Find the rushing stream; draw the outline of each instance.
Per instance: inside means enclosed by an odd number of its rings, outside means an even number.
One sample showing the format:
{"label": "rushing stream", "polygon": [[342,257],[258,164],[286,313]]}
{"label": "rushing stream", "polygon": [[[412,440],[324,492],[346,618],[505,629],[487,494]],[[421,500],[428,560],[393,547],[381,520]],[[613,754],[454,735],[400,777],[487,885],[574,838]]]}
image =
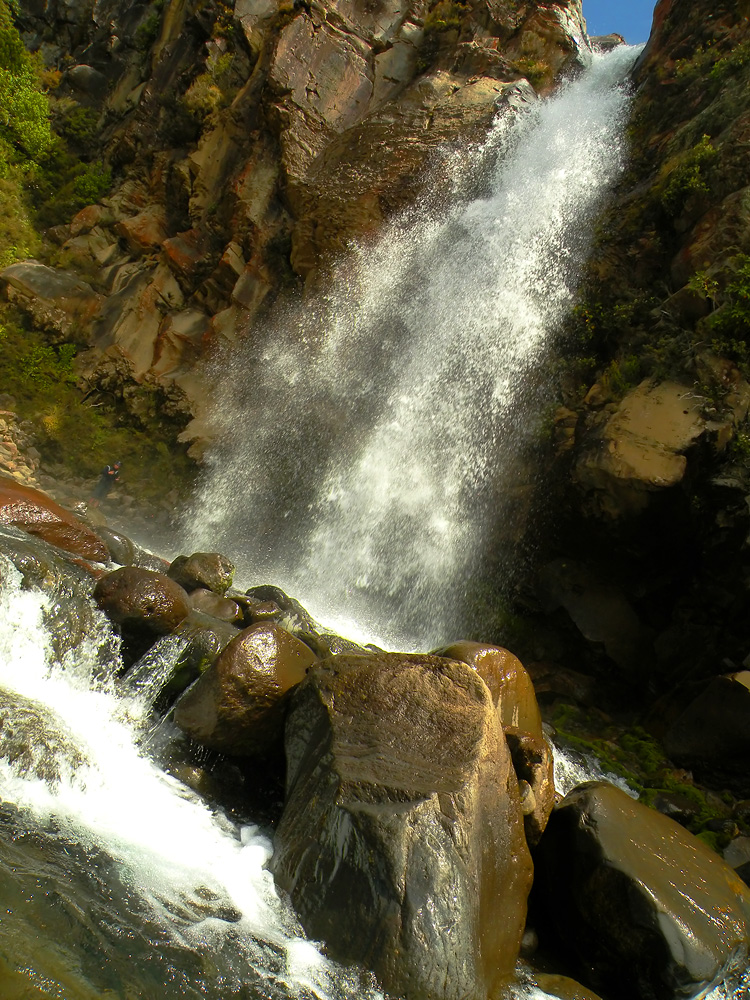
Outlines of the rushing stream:
{"label": "rushing stream", "polygon": [[244,575],[255,583],[271,580],[292,592],[324,620],[349,621],[395,648],[432,646],[465,632],[467,604],[477,597],[470,585],[493,563],[511,560],[534,473],[524,466],[524,449],[536,434],[543,393],[539,368],[574,294],[583,260],[590,248],[594,218],[624,161],[624,126],[629,100],[624,78],[638,50],[623,47],[606,56],[595,56],[591,68],[550,100],[502,115],[484,147],[460,170],[435,179],[451,196],[395,223],[376,244],[356,251],[335,273],[328,294],[280,310],[270,329],[255,332],[223,362],[215,415],[218,439],[198,510],[191,515],[195,546],[220,543],[239,558]]}
{"label": "rushing stream", "polygon": [[[590,246],[593,216],[622,164],[622,127],[629,97],[621,82],[634,55],[624,48],[603,59],[551,101],[501,121],[478,157],[485,179],[468,170],[455,204],[411,225],[397,224],[381,242],[356,256],[329,296],[282,312],[254,367],[240,357],[216,413],[226,415],[223,439],[200,511],[197,542],[242,558],[244,575],[282,584],[326,619],[339,615],[401,647],[431,644],[460,626],[466,582],[482,558],[487,518],[497,521],[537,404],[533,373],[560,318],[570,305],[581,261]],[[215,811],[152,760],[179,738],[165,721],[154,726],[150,705],[157,690],[142,673],[123,685],[117,644],[103,620],[98,633],[58,662],[44,624],[45,597],[20,588],[18,574],[6,563],[0,566],[0,687],[4,707],[0,728],[0,996],[4,1000],[104,1000],[376,998],[376,985],[329,963],[302,934],[265,868],[271,844],[258,828]],[[519,997],[537,1000],[545,996],[532,986],[519,988]]]}

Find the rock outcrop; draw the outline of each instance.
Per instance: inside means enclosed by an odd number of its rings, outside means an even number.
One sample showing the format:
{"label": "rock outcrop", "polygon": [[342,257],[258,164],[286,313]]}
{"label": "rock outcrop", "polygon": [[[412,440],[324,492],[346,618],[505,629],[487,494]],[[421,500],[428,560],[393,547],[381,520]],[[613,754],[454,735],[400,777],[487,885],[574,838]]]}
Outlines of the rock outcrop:
{"label": "rock outcrop", "polygon": [[84,558],[101,562],[108,561],[108,550],[102,540],[78,518],[40,491],[5,478],[0,480],[0,524],[12,525],[38,537],[66,551]]}
{"label": "rock outcrop", "polygon": [[523,835],[517,783],[490,693],[475,671],[464,664],[434,656],[382,654],[366,656],[335,656],[313,669],[294,694],[287,724],[288,797],[277,833],[273,867],[276,882],[288,893],[307,933],[326,942],[333,956],[372,968],[388,993],[416,998],[490,997],[513,970],[523,931],[531,867]]}
{"label": "rock outcrop", "polygon": [[203,433],[202,412],[210,391],[193,373],[196,364],[219,343],[241,336],[284,284],[316,281],[325,262],[347,251],[350,241],[367,238],[423,191],[432,166],[453,146],[481,140],[498,112],[516,113],[590,55],[579,0],[464,4],[446,0],[391,0],[383,7],[328,0],[303,8],[257,0],[191,5],[178,1],[157,9],[107,0],[94,9],[78,8],[74,28],[65,8],[22,4],[25,38],[62,77],[52,100],[64,116],[73,110],[98,125],[89,140],[114,172],[114,188],[99,204],[85,207],[68,224],[54,229],[67,272],[31,260],[8,267],[1,278],[8,295],[47,329],[91,345],[81,369],[93,387],[111,378],[159,381],[186,393],[196,419],[189,436]]}

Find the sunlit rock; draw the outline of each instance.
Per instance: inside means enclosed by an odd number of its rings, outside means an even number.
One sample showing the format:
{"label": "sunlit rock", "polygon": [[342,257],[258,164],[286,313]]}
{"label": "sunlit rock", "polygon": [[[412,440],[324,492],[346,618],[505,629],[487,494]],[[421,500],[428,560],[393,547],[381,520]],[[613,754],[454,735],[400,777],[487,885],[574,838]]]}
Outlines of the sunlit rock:
{"label": "sunlit rock", "polygon": [[540,974],[535,975],[536,984],[545,994],[558,1000],[601,1000],[598,996],[591,991],[585,988],[579,983],[565,976],[553,974]]}
{"label": "sunlit rock", "polygon": [[232,584],[235,568],[233,563],[225,556],[218,553],[206,553],[198,552],[188,556],[179,556],[170,564],[168,575],[188,591],[204,588],[222,596]]}
{"label": "sunlit rock", "polygon": [[647,506],[652,493],[675,485],[683,479],[687,466],[686,452],[704,432],[705,424],[700,411],[701,403],[690,387],[672,382],[655,383],[647,379],[626,396],[604,425],[591,432],[584,442],[574,472],[575,481],[585,492],[596,512],[612,519],[639,513]]}
{"label": "sunlit rock", "polygon": [[217,659],[182,697],[175,707],[174,722],[190,737],[210,748],[238,756],[263,755],[279,745],[282,737],[286,705],[284,694],[301,681],[317,658],[308,646],[275,624],[258,624],[239,632]]}
{"label": "sunlit rock", "polygon": [[108,550],[103,541],[88,527],[74,515],[62,507],[41,491],[20,484],[10,479],[0,478],[0,524],[12,525],[74,555],[101,562],[108,561]]}
{"label": "sunlit rock", "polygon": [[174,631],[187,616],[191,609],[188,595],[183,588],[164,574],[139,567],[126,566],[106,575],[99,580],[94,590],[94,597],[98,605],[113,622],[155,634],[166,634]]}
{"label": "sunlit rock", "polygon": [[495,707],[486,685],[468,665],[432,655],[373,654],[335,656],[314,669],[294,693],[286,726],[288,800],[276,836],[273,869],[276,881],[289,895],[308,935],[325,941],[330,953],[341,960],[358,962],[373,970],[387,993],[422,1000],[494,997],[502,981],[512,973],[523,931],[532,870],[523,834],[518,787]]}
{"label": "sunlit rock", "polygon": [[720,979],[727,964],[745,954],[750,940],[750,892],[735,872],[714,852],[672,820],[638,803],[618,788],[606,783],[588,783],[573,790],[553,812],[536,854],[535,892],[539,891],[539,915],[548,919],[547,943],[562,948],[584,982],[617,1000],[668,1000],[695,995]]}
{"label": "sunlit rock", "polygon": [[53,268],[34,260],[28,260],[6,267],[0,275],[7,299],[28,311],[40,327],[57,332],[66,336],[87,333],[104,300],[89,284],[69,272]]}
{"label": "sunlit rock", "polygon": [[[514,768],[519,781],[528,783],[534,803],[524,810],[524,821],[528,842],[533,845],[539,840],[553,806],[555,796],[552,752],[543,733],[541,718],[532,681],[518,658],[504,648],[470,641],[461,641],[438,651],[440,655],[464,662],[476,670],[489,688],[511,751]],[[532,798],[527,795],[526,802],[531,804]]]}

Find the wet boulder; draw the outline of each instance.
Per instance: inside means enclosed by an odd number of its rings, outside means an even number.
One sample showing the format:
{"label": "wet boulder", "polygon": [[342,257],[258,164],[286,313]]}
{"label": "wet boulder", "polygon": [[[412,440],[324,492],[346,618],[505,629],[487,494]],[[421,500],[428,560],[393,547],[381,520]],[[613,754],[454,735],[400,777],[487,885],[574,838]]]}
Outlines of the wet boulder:
{"label": "wet boulder", "polygon": [[283,733],[287,691],[304,679],[307,669],[318,660],[312,650],[301,641],[273,623],[260,623],[237,633],[216,660],[180,699],[175,707],[174,722],[191,738],[212,749],[238,756],[263,756],[281,744]]}
{"label": "wet boulder", "polygon": [[638,803],[617,787],[603,782],[590,782],[573,789],[553,812],[535,857],[539,918],[547,920],[547,944],[562,948],[584,982],[609,997],[625,1000],[671,1000],[695,995],[719,980],[728,966],[746,954],[750,937],[750,892],[735,872],[715,853],[672,820]]}
{"label": "wet boulder", "polygon": [[108,549],[100,538],[71,512],[66,510],[41,491],[20,484],[10,479],[0,478],[0,524],[14,526],[76,556],[100,562],[108,561],[109,556]]}
{"label": "wet boulder", "polygon": [[132,629],[158,635],[172,633],[187,616],[191,609],[188,595],[177,583],[163,574],[139,567],[126,566],[106,575],[97,582],[93,596],[100,609],[114,622]]}
{"label": "wet boulder", "polygon": [[532,680],[519,659],[505,648],[471,641],[460,641],[440,650],[440,654],[463,662],[474,668],[489,688],[507,738],[515,770],[521,786],[526,833],[530,844],[537,844],[555,801],[553,757],[551,749],[543,733],[541,717]]}
{"label": "wet boulder", "polygon": [[0,688],[0,760],[9,763],[14,774],[37,778],[51,785],[58,784],[63,777],[71,775],[87,762],[81,749],[74,744],[66,727],[51,710],[9,690]]}
{"label": "wet boulder", "polygon": [[287,892],[308,935],[325,941],[330,955],[342,961],[360,963],[374,971],[387,993],[417,1000],[482,1000],[495,994],[514,968],[524,928],[532,870],[523,830],[517,782],[492,698],[486,685],[468,665],[434,655],[381,654],[334,656],[313,668],[293,694],[286,728],[287,801],[277,830],[272,868],[278,886]]}
{"label": "wet boulder", "polygon": [[241,622],[243,618],[243,610],[237,602],[220,596],[209,589],[201,587],[194,590],[190,593],[191,603],[194,609],[216,618],[230,623]]}
{"label": "wet boulder", "polygon": [[565,976],[553,974],[539,974],[535,976],[537,986],[550,998],[557,1000],[601,1000],[598,996],[575,981]]}
{"label": "wet boulder", "polygon": [[217,553],[195,553],[190,556],[179,556],[169,565],[168,575],[188,592],[201,588],[205,589],[222,596],[231,586],[235,568],[232,562],[226,557]]}

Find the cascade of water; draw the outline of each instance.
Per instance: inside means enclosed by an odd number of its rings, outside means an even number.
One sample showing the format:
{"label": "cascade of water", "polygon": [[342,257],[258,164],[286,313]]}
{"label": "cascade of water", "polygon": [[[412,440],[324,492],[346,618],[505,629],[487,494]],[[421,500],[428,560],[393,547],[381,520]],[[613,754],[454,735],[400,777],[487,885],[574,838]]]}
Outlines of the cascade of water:
{"label": "cascade of water", "polygon": [[[63,880],[70,902],[63,939],[82,938],[81,948],[93,953],[89,973],[64,993],[72,1000],[103,990],[106,977],[128,986],[111,996],[209,997],[228,996],[309,997],[368,996],[358,983],[332,968],[302,937],[293,917],[275,893],[272,877],[265,869],[271,843],[252,826],[240,828],[212,814],[202,801],[140,754],[136,731],[151,706],[141,697],[118,697],[113,682],[99,682],[96,641],[56,664],[42,618],[46,600],[39,592],[20,590],[20,575],[9,565],[3,567],[3,588],[0,597],[0,689],[5,707],[0,730],[10,729],[40,759],[22,767],[15,753],[0,762],[0,876],[3,919],[0,970],[14,964],[42,980],[48,972],[52,933],[46,944],[31,936],[32,954],[26,954],[28,927],[22,931],[12,922],[17,895],[28,896],[16,919],[54,926],[55,900],[36,901],[23,880],[29,862],[19,860],[18,843],[28,829],[44,837],[44,865],[62,866],[53,884]],[[54,749],[70,748],[69,761],[52,780],[37,773],[47,749],[37,730],[20,732],[36,703],[46,741],[53,732]],[[107,955],[106,932],[115,926],[119,950]],[[13,702],[20,697],[24,715],[13,715]],[[123,942],[142,935],[141,942],[122,950]],[[30,882],[39,886],[39,872],[34,871]],[[145,993],[130,994],[136,983]],[[67,965],[80,961],[74,952]]]}
{"label": "cascade of water", "polygon": [[324,620],[340,614],[371,631],[384,622],[390,647],[430,646],[461,631],[467,587],[485,560],[487,547],[511,549],[517,532],[511,510],[523,506],[529,475],[518,461],[538,414],[539,367],[548,341],[571,304],[580,267],[590,245],[593,219],[623,162],[623,124],[629,102],[624,78],[638,50],[623,48],[593,59],[592,68],[532,111],[503,117],[480,157],[485,171],[481,195],[457,197],[452,205],[408,224],[397,222],[376,245],[355,251],[335,274],[328,294],[281,312],[270,333],[256,332],[246,350],[222,362],[223,388],[216,403],[217,444],[197,512],[191,513],[195,545],[220,542],[239,557],[242,571],[256,580],[265,573],[309,605]]}

